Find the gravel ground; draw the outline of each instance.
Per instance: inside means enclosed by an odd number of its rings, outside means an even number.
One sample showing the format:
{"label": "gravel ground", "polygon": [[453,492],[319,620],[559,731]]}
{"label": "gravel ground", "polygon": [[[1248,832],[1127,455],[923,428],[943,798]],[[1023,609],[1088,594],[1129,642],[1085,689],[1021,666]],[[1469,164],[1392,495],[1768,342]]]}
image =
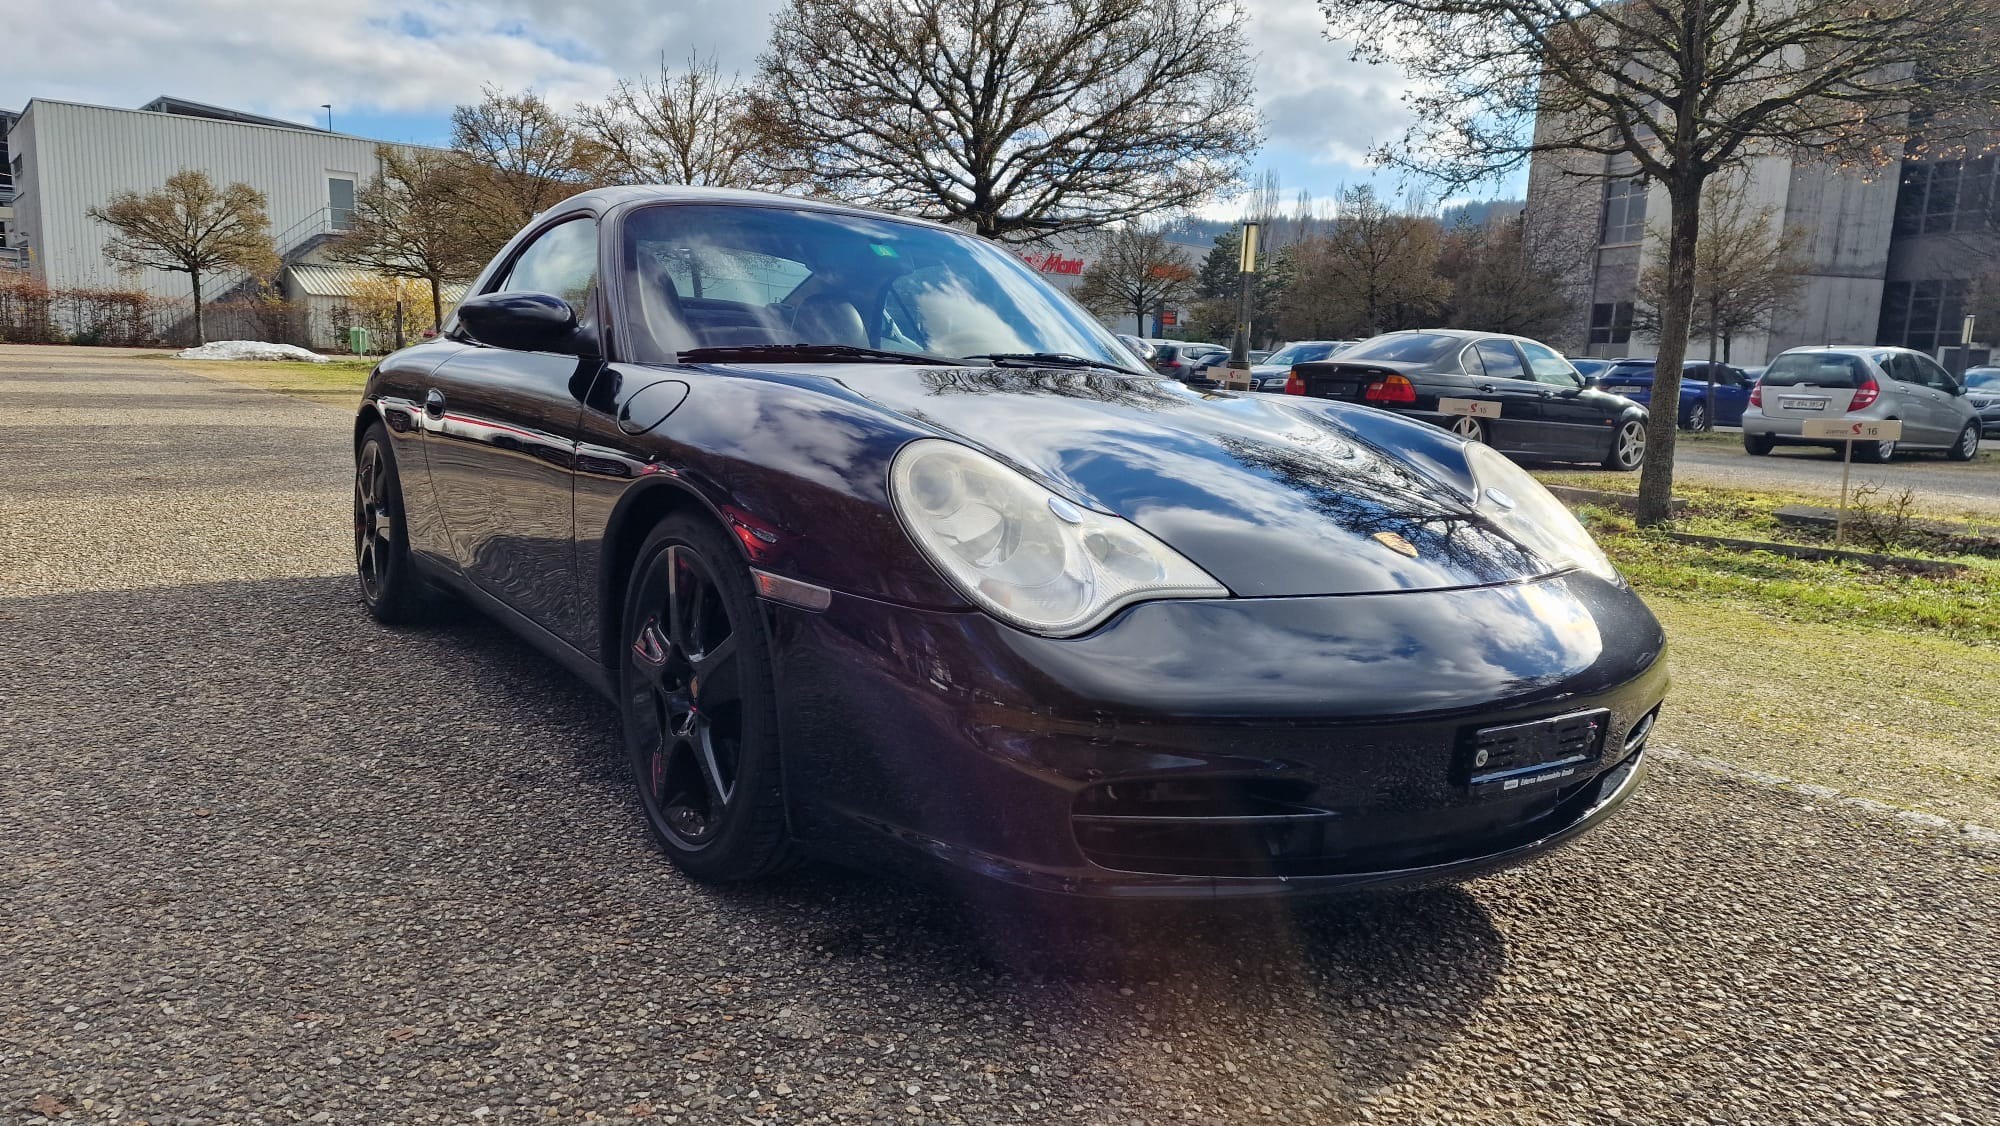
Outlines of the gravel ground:
{"label": "gravel ground", "polygon": [[1297,908],[1143,915],[1102,925],[1121,953],[1089,975],[1046,973],[946,899],[822,870],[727,893],[691,886],[652,852],[612,759],[613,717],[603,704],[523,646],[477,620],[397,633],[370,624],[345,577],[346,413],[99,357],[82,364],[50,349],[0,352],[0,763],[0,1122],[447,1122],[1411,1122],[2000,1122],[2000,864],[1981,845],[1795,792],[1672,761],[1622,819],[1536,866],[1455,888]]}
{"label": "gravel ground", "polygon": [[[1751,457],[1741,448],[1740,429],[1719,429],[1716,440],[1676,442],[1675,475],[1677,481],[1714,486],[1782,491],[1838,499],[1843,464],[1838,452],[1810,447],[1779,447],[1768,457]],[[1883,466],[1856,462],[1851,468],[1850,490],[1877,483],[1890,495],[1910,487],[1922,507],[1951,515],[2000,516],[2000,442],[1982,442],[1982,453],[1971,462],[1952,462],[1932,453],[1904,455]],[[1610,483],[1609,488],[1636,489],[1638,474],[1598,473]]]}

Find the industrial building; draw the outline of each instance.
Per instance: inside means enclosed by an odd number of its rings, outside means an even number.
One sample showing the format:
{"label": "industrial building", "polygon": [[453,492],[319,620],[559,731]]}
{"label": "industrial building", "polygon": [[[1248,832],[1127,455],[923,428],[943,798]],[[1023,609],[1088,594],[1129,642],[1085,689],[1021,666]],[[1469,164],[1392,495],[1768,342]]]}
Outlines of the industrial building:
{"label": "industrial building", "polygon": [[[101,253],[109,232],[87,213],[122,191],[152,191],[181,169],[203,170],[218,187],[240,181],[263,193],[276,252],[285,267],[318,261],[325,242],[351,224],[357,189],[378,173],[375,140],[164,96],[133,110],[33,98],[19,113],[0,113],[8,174],[0,183],[0,268],[19,268],[53,289],[137,290],[169,300],[189,297],[188,275],[155,270],[121,271]],[[217,300],[251,279],[240,275],[204,279],[205,296]],[[314,345],[332,346],[338,334],[315,331]]]}
{"label": "industrial building", "polygon": [[[1976,312],[1978,283],[1996,261],[1994,211],[2000,203],[1994,159],[1897,161],[1879,169],[1841,170],[1801,158],[1766,156],[1751,159],[1743,174],[1752,204],[1772,209],[1772,228],[1796,227],[1805,232],[1804,254],[1811,264],[1792,306],[1773,318],[1769,331],[1735,338],[1728,357],[1737,364],[1759,364],[1791,347],[1822,343],[1899,345],[1930,352],[1959,343],[1964,316]],[[1531,165],[1527,203],[1531,222],[1543,229],[1590,233],[1570,281],[1579,298],[1577,314],[1557,345],[1575,356],[1651,356],[1658,344],[1634,331],[1636,292],[1642,271],[1666,254],[1659,234],[1669,209],[1664,189],[1633,173],[1629,157],[1541,155]],[[1706,356],[1708,340],[1690,341],[1689,357]],[[1981,323],[1975,336],[1991,339],[2000,326]]]}

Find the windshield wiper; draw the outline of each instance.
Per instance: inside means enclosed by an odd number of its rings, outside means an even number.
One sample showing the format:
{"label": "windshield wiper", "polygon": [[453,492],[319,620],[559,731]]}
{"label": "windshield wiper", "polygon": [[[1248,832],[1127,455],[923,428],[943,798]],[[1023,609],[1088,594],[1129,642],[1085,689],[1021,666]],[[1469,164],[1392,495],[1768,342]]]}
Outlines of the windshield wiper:
{"label": "windshield wiper", "polygon": [[957,365],[958,361],[934,355],[838,344],[794,343],[704,347],[682,350],[677,354],[680,363],[722,363],[763,360],[767,361],[886,362],[940,365]]}
{"label": "windshield wiper", "polygon": [[1022,353],[998,353],[971,355],[963,358],[967,360],[985,360],[996,366],[1029,366],[1071,368],[1091,368],[1131,375],[1151,374],[1104,361],[1066,353],[1040,352]]}

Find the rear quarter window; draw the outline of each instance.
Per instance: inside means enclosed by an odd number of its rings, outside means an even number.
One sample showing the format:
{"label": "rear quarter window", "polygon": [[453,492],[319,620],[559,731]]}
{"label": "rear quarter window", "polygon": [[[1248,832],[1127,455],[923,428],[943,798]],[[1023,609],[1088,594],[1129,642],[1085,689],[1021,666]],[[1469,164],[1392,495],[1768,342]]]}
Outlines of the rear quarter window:
{"label": "rear quarter window", "polygon": [[1809,385],[1830,388],[1853,388],[1858,386],[1867,374],[1862,360],[1854,356],[1831,354],[1785,354],[1773,361],[1762,377],[1762,383],[1770,387]]}

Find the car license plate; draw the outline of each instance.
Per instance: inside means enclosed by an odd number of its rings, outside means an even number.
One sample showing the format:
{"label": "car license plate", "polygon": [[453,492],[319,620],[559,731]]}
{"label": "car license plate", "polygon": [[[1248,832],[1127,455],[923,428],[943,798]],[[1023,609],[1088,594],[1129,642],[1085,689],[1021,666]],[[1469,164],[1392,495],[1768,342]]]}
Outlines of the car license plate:
{"label": "car license plate", "polygon": [[1826,399],[1812,398],[1780,398],[1780,406],[1785,409],[1811,411],[1823,411],[1828,402]]}
{"label": "car license plate", "polygon": [[1567,779],[1574,779],[1600,757],[1609,713],[1603,708],[1539,720],[1481,728],[1471,731],[1464,747],[1461,777],[1474,797],[1507,797],[1544,786],[1559,788]]}

